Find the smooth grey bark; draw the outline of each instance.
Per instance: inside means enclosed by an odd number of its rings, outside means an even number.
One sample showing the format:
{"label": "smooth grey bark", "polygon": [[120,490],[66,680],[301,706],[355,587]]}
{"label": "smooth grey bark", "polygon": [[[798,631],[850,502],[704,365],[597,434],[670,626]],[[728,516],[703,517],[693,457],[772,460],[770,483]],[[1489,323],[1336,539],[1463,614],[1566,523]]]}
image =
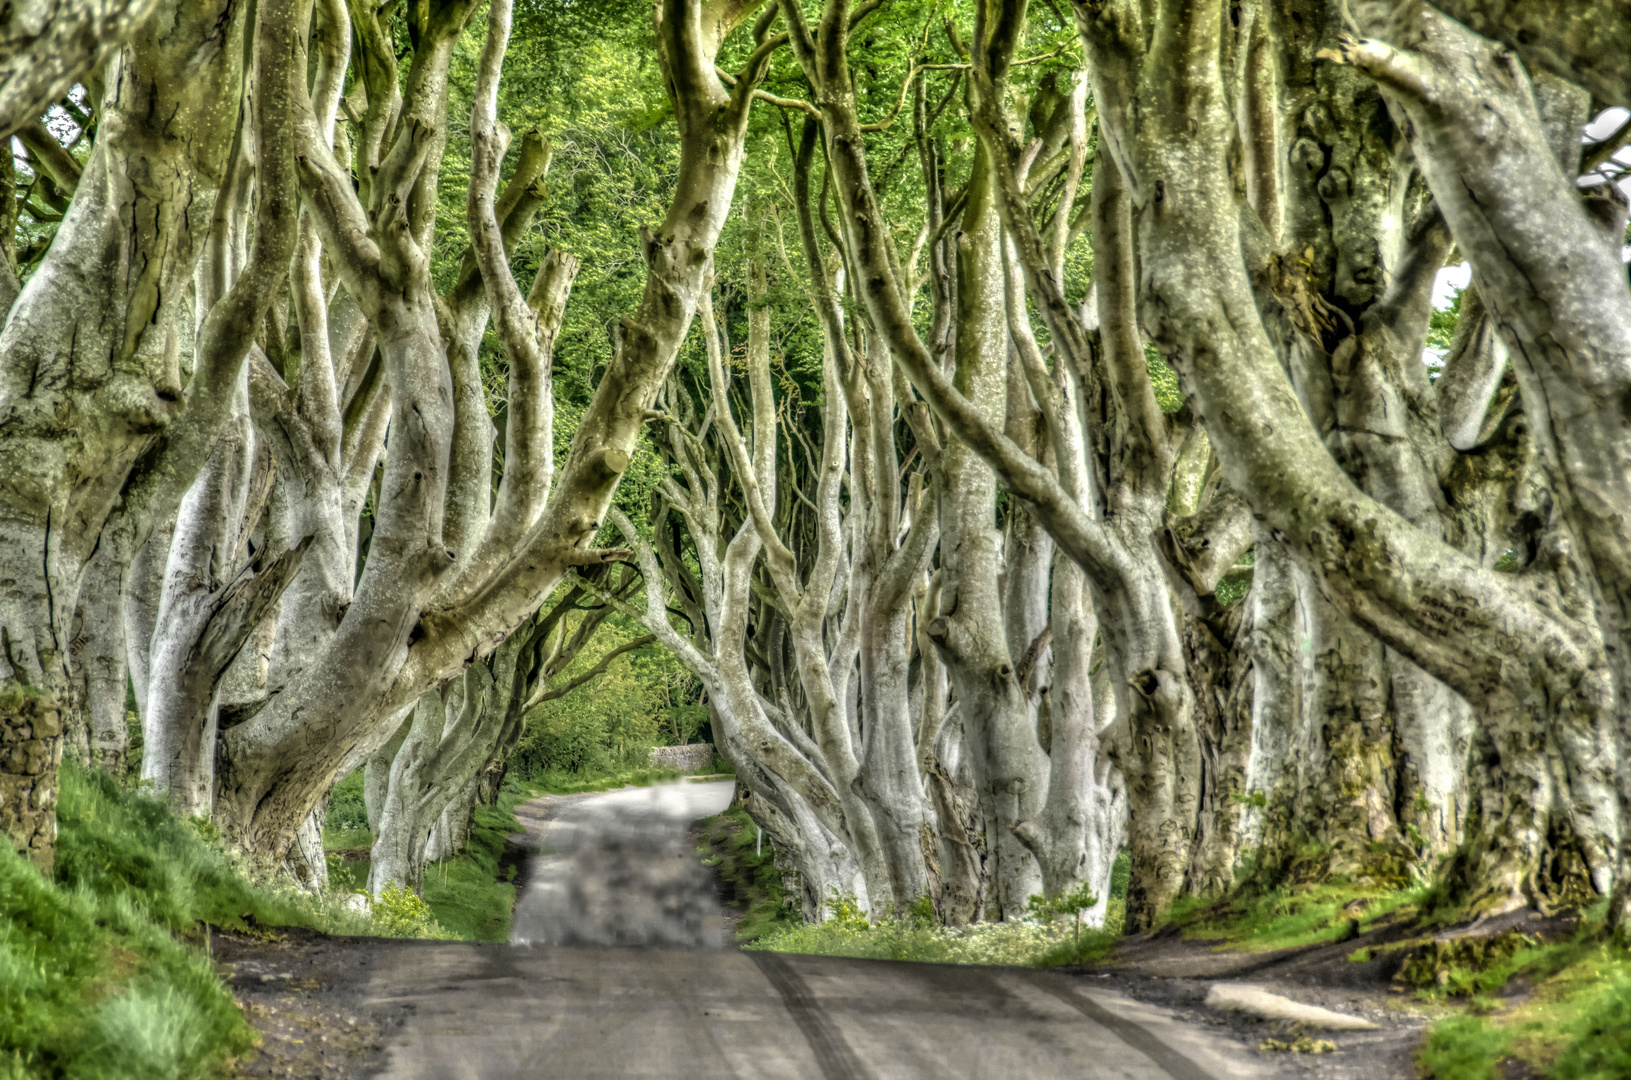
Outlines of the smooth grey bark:
{"label": "smooth grey bark", "polygon": [[[0,448],[13,464],[0,491],[3,549],[17,561],[4,575],[18,583],[0,604],[7,645],[6,670],[53,692],[82,726],[85,704],[71,672],[67,633],[74,621],[107,616],[106,604],[84,613],[79,603],[83,573],[99,543],[111,544],[116,562],[129,561],[189,485],[226,415],[249,338],[284,262],[293,219],[289,164],[278,155],[287,117],[277,73],[290,69],[298,43],[281,30],[299,19],[292,5],[271,5],[262,12],[254,56],[262,70],[254,137],[271,163],[261,172],[252,252],[235,288],[216,292],[194,340],[187,282],[220,209],[234,205],[228,177],[240,115],[244,21],[239,4],[225,3],[163,8],[109,63],[96,143],[51,250],[13,307],[1,339]],[[225,183],[229,189],[224,205],[215,194]]]}
{"label": "smooth grey bark", "polygon": [[517,669],[524,653],[531,653],[532,634],[523,632],[513,635],[483,663],[475,664],[441,690],[424,694],[404,727],[408,730],[391,764],[386,793],[379,811],[378,837],[371,853],[368,891],[377,896],[392,882],[402,889],[420,891],[426,861],[451,854],[461,847],[470,809],[467,799],[479,774],[499,750],[517,738],[524,716],[525,673]]}
{"label": "smooth grey bark", "polygon": [[1584,86],[1606,104],[1631,106],[1631,33],[1623,7],[1610,0],[1589,0],[1560,5],[1542,0],[1434,0],[1433,6],[1475,32],[1502,43],[1516,52],[1527,66]]}
{"label": "smooth grey bark", "polygon": [[[1215,60],[1227,20],[1216,4],[1159,13],[1154,35],[1128,33],[1144,19],[1130,4],[1082,12],[1083,35],[1095,68],[1116,80],[1138,108],[1120,110],[1112,152],[1134,195],[1143,267],[1141,315],[1157,344],[1174,359],[1228,478],[1344,612],[1481,709],[1509,751],[1502,759],[1512,778],[1502,793],[1507,813],[1474,861],[1475,905],[1497,911],[1545,897],[1547,816],[1560,790],[1524,744],[1537,738],[1535,716],[1558,733],[1566,753],[1613,715],[1613,690],[1591,630],[1528,583],[1490,572],[1359,491],[1329,456],[1298,405],[1261,320],[1244,264],[1241,223],[1233,211],[1225,162],[1234,124]],[[1600,756],[1578,761],[1570,786],[1591,812],[1574,818],[1589,865],[1601,867],[1615,824],[1600,811],[1605,780]],[[1516,671],[1511,656],[1521,650],[1527,662]],[[1181,141],[1185,148],[1181,167],[1173,154]]]}
{"label": "smooth grey bark", "polygon": [[[276,857],[293,827],[351,759],[364,760],[390,733],[390,716],[498,646],[572,566],[598,564],[621,554],[582,547],[591,540],[694,309],[706,260],[727,209],[740,162],[748,105],[767,50],[751,58],[733,96],[725,92],[711,66],[717,39],[701,31],[702,5],[674,2],[658,12],[659,47],[681,127],[682,157],[677,193],[662,231],[646,236],[647,290],[639,309],[625,321],[620,346],[578,430],[570,459],[512,557],[473,581],[458,572],[458,555],[444,545],[448,469],[457,432],[451,379],[416,229],[430,226],[413,208],[428,206],[427,169],[445,102],[445,71],[453,44],[473,4],[434,12],[407,78],[398,132],[361,202],[305,117],[303,181],[344,286],[374,325],[392,410],[391,441],[367,565],[327,652],[252,719],[226,733],[227,764],[218,807],[225,831],[243,848]],[[513,367],[529,362],[521,332],[538,333],[501,256],[491,257],[500,233],[491,208],[499,144],[493,102],[508,31],[508,7],[492,4],[472,130],[482,163],[468,202],[481,223],[474,244],[486,289],[504,291],[493,312],[519,312],[514,322],[497,321]],[[366,131],[358,146],[365,159],[388,142]],[[387,102],[389,79],[367,98],[370,112]],[[513,519],[487,527],[518,528]],[[547,461],[547,447],[531,451]]]}
{"label": "smooth grey bark", "polygon": [[8,6],[0,28],[0,132],[4,137],[34,120],[50,105],[62,97],[74,83],[97,67],[129,39],[149,16],[166,8],[155,0],[49,0],[43,3],[21,3]]}

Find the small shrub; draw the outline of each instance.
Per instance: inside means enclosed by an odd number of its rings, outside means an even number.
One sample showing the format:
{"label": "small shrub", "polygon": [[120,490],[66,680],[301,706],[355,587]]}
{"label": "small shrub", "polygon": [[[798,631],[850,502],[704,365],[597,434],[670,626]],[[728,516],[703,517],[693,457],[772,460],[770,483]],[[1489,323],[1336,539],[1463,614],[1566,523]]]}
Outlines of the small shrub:
{"label": "small shrub", "polygon": [[411,890],[402,889],[394,882],[390,882],[372,902],[373,929],[383,937],[441,938],[447,936],[437,924],[430,907],[425,900]]}
{"label": "small shrub", "polygon": [[1027,911],[1047,924],[1051,924],[1057,917],[1070,916],[1073,920],[1073,941],[1079,941],[1082,912],[1097,906],[1098,897],[1084,884],[1075,891],[1049,899],[1039,893],[1028,898]]}

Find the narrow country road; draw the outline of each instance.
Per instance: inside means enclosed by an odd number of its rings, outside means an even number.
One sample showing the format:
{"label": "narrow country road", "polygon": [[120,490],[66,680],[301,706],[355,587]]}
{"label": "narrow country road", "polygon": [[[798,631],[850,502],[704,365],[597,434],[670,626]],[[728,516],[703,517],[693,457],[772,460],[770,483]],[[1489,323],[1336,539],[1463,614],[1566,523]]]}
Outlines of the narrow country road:
{"label": "narrow country road", "polygon": [[622,791],[576,799],[531,832],[544,846],[516,909],[512,946],[427,943],[383,956],[368,986],[373,1003],[410,1011],[414,1018],[394,1036],[383,1075],[398,1080],[509,1080],[513,1078],[741,1078],[745,1080],[830,1080],[957,1077],[1027,1080],[1244,1080],[1271,1075],[1237,1044],[1150,1006],[1085,986],[1083,979],[1027,970],[854,960],[720,949],[720,914],[710,878],[689,849],[687,825],[728,805],[732,784],[710,783]]}

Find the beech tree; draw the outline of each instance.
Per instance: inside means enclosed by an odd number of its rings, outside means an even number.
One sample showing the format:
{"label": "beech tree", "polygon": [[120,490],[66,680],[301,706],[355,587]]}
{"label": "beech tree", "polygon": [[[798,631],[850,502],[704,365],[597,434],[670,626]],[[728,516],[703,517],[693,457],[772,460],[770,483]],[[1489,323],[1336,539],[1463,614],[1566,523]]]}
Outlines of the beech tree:
{"label": "beech tree", "polygon": [[[928,909],[945,923],[1024,916],[1032,896],[1093,891],[1101,920],[1117,851],[1131,854],[1128,927],[1148,929],[1177,897],[1342,878],[1388,888],[1431,879],[1441,902],[1475,914],[1581,905],[1607,894],[1624,920],[1630,793],[1624,770],[1631,526],[1624,147],[1631,136],[1623,16],[1611,3],[1310,0],[960,0],[661,0],[646,38],[667,110],[621,122],[630,189],[594,205],[594,152],[505,91],[537,75],[510,54],[508,0],[438,0],[401,9],[340,0],[180,3],[79,5],[90,29],[0,115],[18,133],[5,260],[18,285],[0,341],[0,676],[41,697],[7,712],[0,817],[16,845],[47,865],[59,744],[112,768],[122,762],[127,678],[144,727],[143,775],[181,811],[211,817],[252,861],[320,885],[319,814],[335,781],[364,765],[377,843],[370,887],[418,886],[425,861],[458,848],[478,790],[557,677],[612,612],[637,620],[702,682],[716,738],[811,919],[847,895],[876,917]],[[1472,274],[1442,356],[1423,362],[1440,271],[1466,261]],[[611,8],[539,14],[562,41],[633,17]],[[632,206],[662,222],[640,236],[637,273],[618,266]],[[55,136],[69,110],[87,111],[68,146]]]}

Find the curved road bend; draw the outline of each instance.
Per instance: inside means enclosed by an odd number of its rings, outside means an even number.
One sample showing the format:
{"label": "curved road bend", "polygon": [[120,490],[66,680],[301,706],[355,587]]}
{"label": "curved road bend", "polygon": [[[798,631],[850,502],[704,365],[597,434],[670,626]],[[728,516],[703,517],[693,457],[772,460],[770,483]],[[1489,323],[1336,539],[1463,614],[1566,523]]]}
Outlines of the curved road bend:
{"label": "curved road bend", "polygon": [[517,1080],[537,1078],[740,1078],[748,1080],[873,1080],[968,1077],[983,1080],[1244,1080],[1272,1075],[1237,1044],[1150,1006],[1083,986],[1067,976],[1021,969],[900,963],[720,949],[721,920],[710,875],[699,865],[686,837],[688,823],[728,806],[733,786],[725,782],[621,791],[575,800],[532,835],[543,847],[515,914],[512,946],[440,944],[396,952],[383,961],[368,990],[379,1005],[410,1006],[413,1017],[393,1040],[384,1076],[398,1080]]}

